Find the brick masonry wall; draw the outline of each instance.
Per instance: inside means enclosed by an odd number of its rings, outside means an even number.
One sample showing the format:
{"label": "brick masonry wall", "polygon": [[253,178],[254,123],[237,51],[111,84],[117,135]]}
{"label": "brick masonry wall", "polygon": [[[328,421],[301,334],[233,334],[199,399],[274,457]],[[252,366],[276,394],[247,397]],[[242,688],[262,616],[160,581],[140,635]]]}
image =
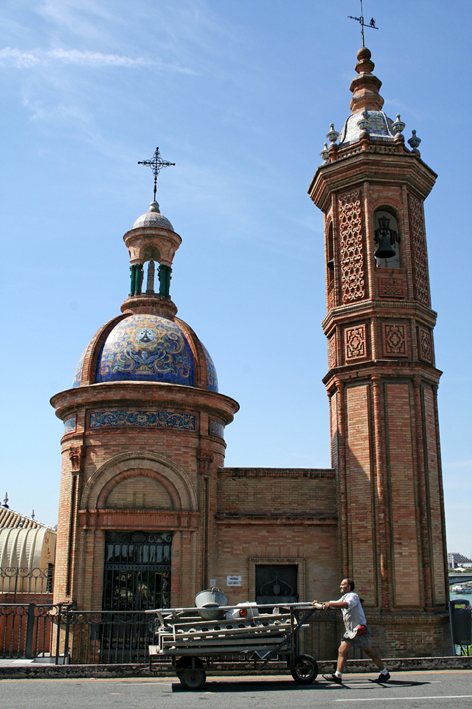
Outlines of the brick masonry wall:
{"label": "brick masonry wall", "polygon": [[426,455],[427,463],[427,476],[429,492],[430,510],[430,523],[431,557],[434,597],[432,602],[436,605],[445,603],[445,575],[442,521],[441,517],[442,499],[441,490],[442,486],[439,477],[438,452],[438,443],[436,434],[435,393],[431,387],[424,386],[423,390],[424,404],[425,428],[427,447]]}
{"label": "brick masonry wall", "polygon": [[[319,598],[337,597],[340,571],[339,558],[337,552],[337,520],[335,474],[333,470],[245,468],[224,468],[218,473],[217,546],[216,564],[210,571],[210,575],[230,598],[230,603],[255,599],[254,575],[256,564],[297,564],[300,600]],[[227,575],[242,575],[242,587],[226,587]]]}
{"label": "brick masonry wall", "polygon": [[348,388],[346,392],[347,404],[348,475],[347,479],[348,491],[348,506],[351,511],[349,518],[350,555],[352,560],[352,574],[355,580],[363,585],[363,595],[367,605],[374,606],[378,603],[377,594],[375,538],[372,532],[375,527],[375,519],[373,507],[369,411],[369,389],[366,384]]}
{"label": "brick masonry wall", "polygon": [[389,469],[391,532],[393,547],[392,572],[393,572],[392,587],[395,607],[420,607],[420,544],[415,482],[415,474],[412,447],[412,421],[410,411],[410,391],[407,383],[388,383],[385,388],[386,394],[388,447]]}

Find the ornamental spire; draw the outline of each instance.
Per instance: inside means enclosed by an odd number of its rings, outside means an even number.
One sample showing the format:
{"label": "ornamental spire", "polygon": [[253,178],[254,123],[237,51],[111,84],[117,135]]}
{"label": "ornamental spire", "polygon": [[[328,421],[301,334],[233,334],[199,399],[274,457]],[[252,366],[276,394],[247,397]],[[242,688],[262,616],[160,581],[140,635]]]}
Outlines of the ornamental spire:
{"label": "ornamental spire", "polygon": [[175,163],[170,163],[172,162],[162,160],[159,150],[159,147],[157,147],[153,156],[150,160],[138,161],[138,164],[147,166],[151,167],[152,171],[154,175],[154,202],[156,202],[157,184],[157,178],[162,168],[170,166],[175,166]]}
{"label": "ornamental spire", "polygon": [[352,112],[362,111],[366,110],[377,111],[381,110],[385,100],[380,96],[379,91],[382,83],[376,76],[372,74],[375,65],[371,60],[371,53],[369,49],[363,46],[357,53],[357,62],[354,68],[359,75],[351,81],[350,90],[353,94],[350,104],[350,108]]}

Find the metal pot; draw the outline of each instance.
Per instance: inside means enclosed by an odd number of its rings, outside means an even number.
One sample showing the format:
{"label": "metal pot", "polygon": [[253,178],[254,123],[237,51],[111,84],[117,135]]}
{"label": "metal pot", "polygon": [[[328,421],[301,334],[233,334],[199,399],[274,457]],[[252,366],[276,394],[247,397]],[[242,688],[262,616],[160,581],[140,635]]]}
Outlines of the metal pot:
{"label": "metal pot", "polygon": [[214,587],[210,589],[199,592],[195,598],[195,604],[199,611],[199,615],[206,620],[219,620],[225,617],[225,611],[219,610],[219,606],[226,606],[228,603],[228,599],[225,594],[221,593],[218,588]]}

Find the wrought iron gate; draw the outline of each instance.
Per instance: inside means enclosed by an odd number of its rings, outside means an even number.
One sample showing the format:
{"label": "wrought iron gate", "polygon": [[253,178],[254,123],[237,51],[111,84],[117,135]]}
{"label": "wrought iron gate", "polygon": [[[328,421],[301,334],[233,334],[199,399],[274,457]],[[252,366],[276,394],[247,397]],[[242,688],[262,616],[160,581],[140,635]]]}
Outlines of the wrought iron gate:
{"label": "wrought iron gate", "polygon": [[147,648],[152,630],[149,625],[149,617],[144,614],[145,610],[170,606],[171,545],[172,537],[170,532],[106,532],[106,538],[102,611],[114,611],[114,613],[102,614],[96,630],[100,637],[100,648],[101,662],[117,662],[119,657],[121,662],[141,662],[147,655]]}
{"label": "wrought iron gate", "polygon": [[161,607],[169,607],[170,597],[171,547],[172,535],[168,533],[150,532],[106,532],[104,580],[103,610],[128,611],[140,611]]}

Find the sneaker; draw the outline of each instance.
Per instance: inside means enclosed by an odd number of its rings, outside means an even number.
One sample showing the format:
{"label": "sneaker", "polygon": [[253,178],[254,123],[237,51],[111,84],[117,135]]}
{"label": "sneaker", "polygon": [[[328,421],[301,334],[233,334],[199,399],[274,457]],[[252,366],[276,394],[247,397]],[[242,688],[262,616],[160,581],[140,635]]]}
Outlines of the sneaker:
{"label": "sneaker", "polygon": [[375,682],[380,683],[388,682],[390,679],[390,672],[389,674],[388,670],[386,674],[380,673],[378,677],[375,681]]}
{"label": "sneaker", "polygon": [[333,674],[329,675],[323,675],[323,677],[326,681],[337,684],[341,685],[342,683],[342,678],[335,675],[336,674]]}

